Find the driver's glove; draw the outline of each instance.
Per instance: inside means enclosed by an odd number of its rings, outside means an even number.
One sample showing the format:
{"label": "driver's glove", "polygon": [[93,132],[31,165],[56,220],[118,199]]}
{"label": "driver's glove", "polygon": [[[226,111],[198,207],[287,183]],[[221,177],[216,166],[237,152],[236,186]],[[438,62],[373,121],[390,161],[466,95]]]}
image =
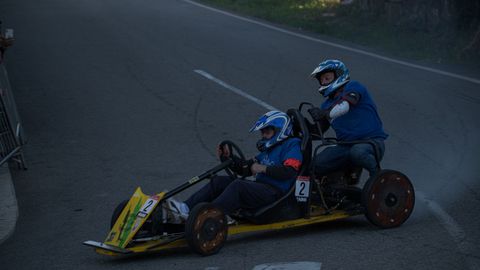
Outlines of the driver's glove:
{"label": "driver's glove", "polygon": [[223,155],[220,155],[219,158],[222,163],[228,160],[230,158]]}
{"label": "driver's glove", "polygon": [[233,162],[230,166],[230,169],[234,172],[241,176],[246,177],[250,176],[252,175],[251,171],[251,167],[254,163],[255,162],[253,159],[245,160],[242,159],[234,155],[231,157]]}
{"label": "driver's glove", "polygon": [[326,119],[328,119],[329,113],[329,111],[327,110],[325,110],[315,107],[313,108],[308,109],[308,111],[310,114],[313,120],[318,122],[319,121]]}
{"label": "driver's glove", "polygon": [[[222,163],[230,159],[231,152],[229,151],[228,150],[227,146],[228,145],[223,145],[223,146],[219,144],[217,147],[217,156],[220,160]],[[226,148],[227,148],[227,149],[223,149]],[[226,151],[228,152],[225,152]]]}

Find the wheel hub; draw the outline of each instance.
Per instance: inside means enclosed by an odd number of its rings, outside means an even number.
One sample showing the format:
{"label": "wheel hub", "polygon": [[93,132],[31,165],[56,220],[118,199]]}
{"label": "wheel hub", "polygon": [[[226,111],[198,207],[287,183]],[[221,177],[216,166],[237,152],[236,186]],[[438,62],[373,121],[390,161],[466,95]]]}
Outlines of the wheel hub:
{"label": "wheel hub", "polygon": [[414,207],[415,199],[413,187],[409,179],[403,174],[399,172],[391,170],[382,170],[379,174],[372,178],[366,183],[362,200],[366,208],[366,216],[372,223],[382,228],[392,228],[400,225],[408,219]]}
{"label": "wheel hub", "polygon": [[385,204],[389,207],[392,207],[396,205],[398,201],[397,195],[396,197],[395,194],[391,193],[390,193],[386,196],[385,200]]}
{"label": "wheel hub", "polygon": [[202,232],[204,240],[209,241],[215,239],[218,229],[218,224],[211,218],[207,218],[209,219],[205,220],[204,224],[202,227]]}

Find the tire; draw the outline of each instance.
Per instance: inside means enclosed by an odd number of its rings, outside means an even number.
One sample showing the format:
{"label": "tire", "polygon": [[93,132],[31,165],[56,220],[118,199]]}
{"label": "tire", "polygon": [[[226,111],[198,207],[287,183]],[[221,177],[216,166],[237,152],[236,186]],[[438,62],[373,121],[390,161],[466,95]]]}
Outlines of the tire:
{"label": "tire", "polygon": [[415,200],[415,195],[413,186],[407,176],[400,172],[392,170],[382,170],[369,179],[365,185],[362,192],[362,205],[364,206],[366,218],[373,224],[381,228],[393,228],[402,225],[409,217],[413,211]]}
{"label": "tire", "polygon": [[125,200],[118,204],[113,213],[111,219],[110,229],[112,229],[118,218],[123,210],[127,204],[129,200]]}
{"label": "tire", "polygon": [[227,220],[222,210],[209,203],[200,203],[192,209],[185,225],[185,237],[190,248],[195,252],[203,256],[207,256],[215,254],[222,248],[227,238],[228,228]]}

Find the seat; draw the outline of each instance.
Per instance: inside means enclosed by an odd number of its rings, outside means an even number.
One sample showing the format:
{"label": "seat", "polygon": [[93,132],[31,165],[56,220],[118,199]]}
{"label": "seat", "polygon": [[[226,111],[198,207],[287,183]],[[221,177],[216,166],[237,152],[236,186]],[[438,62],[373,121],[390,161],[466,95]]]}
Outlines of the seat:
{"label": "seat", "polygon": [[308,128],[306,120],[299,110],[295,109],[289,109],[286,114],[289,115],[292,121],[293,129],[293,136],[301,139],[301,150],[303,159],[299,174],[301,176],[308,176],[309,174],[310,165],[312,158],[312,141],[309,129]]}

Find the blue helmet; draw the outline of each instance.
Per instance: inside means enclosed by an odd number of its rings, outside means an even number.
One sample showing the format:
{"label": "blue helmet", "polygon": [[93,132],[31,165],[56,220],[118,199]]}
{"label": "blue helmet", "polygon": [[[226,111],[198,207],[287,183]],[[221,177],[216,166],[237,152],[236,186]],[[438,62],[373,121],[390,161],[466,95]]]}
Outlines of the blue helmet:
{"label": "blue helmet", "polygon": [[321,63],[320,63],[318,67],[311,73],[311,77],[313,77],[320,81],[320,75],[326,72],[332,71],[335,75],[335,79],[331,83],[327,85],[320,85],[320,88],[317,90],[325,97],[326,97],[333,93],[342,86],[350,81],[349,72],[344,63],[338,60],[327,60]]}
{"label": "blue helmet", "polygon": [[270,148],[280,142],[288,138],[292,133],[292,126],[290,118],[287,114],[279,111],[270,111],[265,114],[261,116],[250,130],[250,132],[257,131],[267,127],[272,127],[275,129],[275,133],[273,137],[269,139],[262,139],[257,142],[257,146],[258,150],[262,152]]}

